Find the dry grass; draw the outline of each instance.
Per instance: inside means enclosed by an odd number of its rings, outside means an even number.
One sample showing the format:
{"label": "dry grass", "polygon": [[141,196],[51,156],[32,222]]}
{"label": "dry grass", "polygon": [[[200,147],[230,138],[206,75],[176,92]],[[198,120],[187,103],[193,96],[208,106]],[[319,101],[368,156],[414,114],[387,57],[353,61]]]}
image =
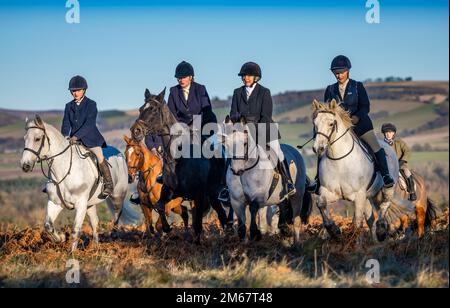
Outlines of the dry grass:
{"label": "dry grass", "polygon": [[[20,231],[12,225],[2,225],[0,233],[0,287],[72,287],[65,280],[67,259],[75,258],[81,264],[81,283],[75,286],[90,287],[448,287],[448,249],[448,209],[436,222],[434,231],[421,240],[411,237],[396,241],[374,244],[367,238],[361,246],[356,243],[357,237],[348,218],[335,217],[343,232],[342,239],[335,241],[324,241],[318,235],[321,230],[319,217],[313,217],[302,233],[300,246],[292,246],[289,239],[266,234],[260,242],[241,243],[236,237],[223,235],[213,219],[206,223],[202,244],[198,246],[183,240],[184,234],[181,227],[176,227],[172,238],[165,236],[160,239],[145,237],[139,229],[123,228],[117,232],[118,239],[112,240],[108,232],[101,233],[99,246],[90,243],[90,230],[85,226],[80,249],[73,255],[69,254],[69,243],[57,244],[51,243],[41,228],[27,228]],[[370,285],[365,278],[366,271],[365,262],[369,259],[376,259],[380,262],[381,274],[381,284]],[[109,225],[103,225],[101,230],[111,230]],[[64,231],[69,235],[71,230],[67,227]]]}

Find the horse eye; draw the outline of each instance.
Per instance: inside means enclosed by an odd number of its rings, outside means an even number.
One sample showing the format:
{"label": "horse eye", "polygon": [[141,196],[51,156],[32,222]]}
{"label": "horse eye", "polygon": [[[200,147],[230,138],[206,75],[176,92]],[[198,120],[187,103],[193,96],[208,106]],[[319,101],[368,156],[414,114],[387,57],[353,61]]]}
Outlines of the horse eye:
{"label": "horse eye", "polygon": [[333,127],[334,123],[330,123],[329,126],[332,127]]}
{"label": "horse eye", "polygon": [[39,138],[35,138],[35,141],[38,142],[42,139],[38,137]]}

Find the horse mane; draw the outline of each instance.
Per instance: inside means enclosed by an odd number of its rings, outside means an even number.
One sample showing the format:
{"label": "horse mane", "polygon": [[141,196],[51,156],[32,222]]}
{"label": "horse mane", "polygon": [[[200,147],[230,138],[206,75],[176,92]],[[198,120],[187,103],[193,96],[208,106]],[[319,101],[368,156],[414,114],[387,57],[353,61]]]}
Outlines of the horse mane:
{"label": "horse mane", "polygon": [[340,118],[344,124],[345,128],[350,128],[353,126],[351,118],[350,113],[343,108],[339,102],[339,104],[334,100],[333,100],[329,103],[323,103],[316,100],[314,100],[313,105],[313,110],[314,108],[312,119],[313,117],[313,121],[315,120],[319,113],[330,113]]}

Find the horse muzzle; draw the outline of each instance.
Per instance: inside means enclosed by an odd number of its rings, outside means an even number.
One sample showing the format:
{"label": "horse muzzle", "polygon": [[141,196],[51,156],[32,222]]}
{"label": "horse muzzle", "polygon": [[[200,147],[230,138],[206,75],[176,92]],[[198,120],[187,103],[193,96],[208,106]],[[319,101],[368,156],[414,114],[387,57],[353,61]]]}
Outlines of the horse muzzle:
{"label": "horse muzzle", "polygon": [[25,162],[22,166],[22,170],[27,173],[33,171],[34,167],[34,164],[26,163]]}

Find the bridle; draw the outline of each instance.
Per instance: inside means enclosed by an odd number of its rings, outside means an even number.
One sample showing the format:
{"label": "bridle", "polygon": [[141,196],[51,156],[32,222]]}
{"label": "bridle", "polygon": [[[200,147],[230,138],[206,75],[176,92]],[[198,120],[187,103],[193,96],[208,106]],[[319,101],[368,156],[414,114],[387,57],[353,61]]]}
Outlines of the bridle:
{"label": "bridle", "polygon": [[[249,151],[248,136],[248,132],[246,129],[244,132],[246,140],[248,141],[245,144],[244,156],[242,157],[233,157],[232,160],[239,160],[248,161],[249,157]],[[251,165],[251,166],[239,171],[235,171],[230,165],[230,168],[233,174],[237,176],[242,176],[243,174],[244,173],[250,170],[251,170],[257,166],[260,160],[260,156],[258,152],[258,154],[257,159],[254,164]],[[253,151],[258,149],[258,147],[256,144],[255,147],[254,146]]]}
{"label": "bridle", "polygon": [[[26,132],[30,129],[38,129],[44,131],[44,136],[42,140],[38,150],[36,151],[30,148],[24,148],[23,152],[27,151],[33,153],[38,158],[37,163],[40,163],[42,173],[47,180],[56,186],[58,196],[63,204],[67,209],[71,209],[67,205],[62,196],[61,190],[59,185],[67,178],[71,171],[73,162],[73,151],[72,144],[69,142],[68,146],[58,153],[52,156],[48,157],[41,157],[41,153],[46,139],[50,148],[50,140],[48,136],[44,127],[35,126],[25,127]],[[61,155],[66,152],[70,148],[71,151],[69,168],[67,172],[60,181],[55,181],[51,175],[55,173],[52,170],[52,166],[55,158]],[[44,170],[43,164],[44,160],[48,165],[48,171],[47,174]]]}
{"label": "bridle", "polygon": [[[327,144],[328,148],[332,146],[333,145],[347,134],[351,129],[350,127],[346,129],[346,131],[340,136],[334,140],[333,141],[331,140],[333,135],[334,134],[339,132],[337,121],[338,120],[334,120],[331,132],[328,135],[319,131],[316,131],[315,123],[314,126],[314,132],[315,136],[320,135],[324,136],[327,140]],[[349,152],[342,156],[337,158],[333,157],[330,156],[328,151],[327,149],[326,156],[331,160],[336,161],[341,160],[345,158],[351,154],[354,149],[355,145],[355,139],[352,135],[352,146]],[[336,116],[335,112],[329,111],[318,111],[317,114],[324,113],[333,114],[331,115]]]}
{"label": "bridle", "polygon": [[[155,168],[158,163],[158,162],[153,164],[146,169],[142,171],[141,170],[143,166],[144,162],[144,154],[141,150],[139,153],[138,163],[134,166],[129,166],[127,160],[127,165],[129,169],[134,170],[135,170],[135,173],[140,170],[140,177],[143,181],[143,184],[147,184],[146,183],[150,175],[150,172]],[[147,192],[147,193],[151,193],[156,185],[157,184],[159,184],[155,181]],[[140,145],[128,145],[127,148],[130,147],[137,147]],[[159,161],[162,158],[158,157]]]}

